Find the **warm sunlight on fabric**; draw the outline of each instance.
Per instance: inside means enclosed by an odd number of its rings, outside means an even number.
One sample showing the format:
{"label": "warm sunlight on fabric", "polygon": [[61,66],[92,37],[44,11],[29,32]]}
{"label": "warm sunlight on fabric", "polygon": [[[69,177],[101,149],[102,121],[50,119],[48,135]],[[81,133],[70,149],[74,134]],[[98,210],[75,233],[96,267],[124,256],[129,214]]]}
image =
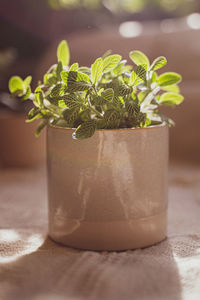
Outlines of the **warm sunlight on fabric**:
{"label": "warm sunlight on fabric", "polygon": [[14,230],[1,230],[0,233],[0,242],[6,242],[4,243],[11,242],[17,242],[15,241],[19,240],[19,234]]}
{"label": "warm sunlight on fabric", "polygon": [[125,22],[120,24],[119,29],[120,35],[126,38],[130,38],[138,36],[142,33],[143,27],[142,29],[142,24],[139,22],[131,21],[133,22]]}
{"label": "warm sunlight on fabric", "polygon": [[8,248],[8,249],[12,248],[12,251],[2,251],[3,255],[2,255],[0,251],[0,263],[7,263],[12,262],[16,260],[20,257],[24,255],[26,255],[36,251],[43,243],[44,242],[44,238],[39,234],[34,234],[29,237],[25,240],[23,236],[23,242],[22,240],[19,233],[18,233],[14,230],[1,230],[0,233],[0,241],[2,245],[3,248]]}

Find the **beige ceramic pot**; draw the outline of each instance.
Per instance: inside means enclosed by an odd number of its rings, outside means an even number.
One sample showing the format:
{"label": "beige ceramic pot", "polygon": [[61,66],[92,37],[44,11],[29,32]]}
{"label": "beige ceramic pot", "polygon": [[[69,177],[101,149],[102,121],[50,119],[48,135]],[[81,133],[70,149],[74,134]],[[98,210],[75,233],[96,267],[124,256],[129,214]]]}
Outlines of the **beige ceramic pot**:
{"label": "beige ceramic pot", "polygon": [[121,250],[139,248],[149,246],[161,241],[166,238],[166,223],[168,179],[168,127],[165,124],[146,128],[110,130],[97,130],[93,137],[83,140],[73,140],[71,136],[74,130],[54,127],[49,127],[47,143],[48,161],[49,221],[49,234],[52,239],[65,245],[77,248],[95,250]]}

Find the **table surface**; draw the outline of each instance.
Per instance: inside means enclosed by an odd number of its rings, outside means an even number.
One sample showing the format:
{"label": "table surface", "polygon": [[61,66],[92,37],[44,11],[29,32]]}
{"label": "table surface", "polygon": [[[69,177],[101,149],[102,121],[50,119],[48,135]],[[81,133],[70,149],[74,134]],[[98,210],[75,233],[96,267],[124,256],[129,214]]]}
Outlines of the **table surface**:
{"label": "table surface", "polygon": [[51,241],[47,236],[47,196],[45,168],[34,170],[26,170],[0,169],[0,300],[87,300],[127,300],[131,299],[138,300],[200,300],[200,294],[200,167],[191,166],[171,165],[169,175],[168,239],[152,247],[130,251],[116,252],[103,252],[81,251],[61,246]]}

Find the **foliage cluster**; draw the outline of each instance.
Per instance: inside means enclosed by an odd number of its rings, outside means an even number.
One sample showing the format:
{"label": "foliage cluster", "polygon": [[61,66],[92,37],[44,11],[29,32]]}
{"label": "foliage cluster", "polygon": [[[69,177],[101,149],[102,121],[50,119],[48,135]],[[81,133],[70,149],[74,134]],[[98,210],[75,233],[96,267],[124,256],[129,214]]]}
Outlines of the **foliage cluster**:
{"label": "foliage cluster", "polygon": [[18,96],[24,101],[30,98],[33,102],[34,106],[29,112],[27,122],[31,122],[38,118],[43,119],[36,131],[37,136],[48,123],[59,127],[74,128],[73,139],[80,139],[92,137],[96,129],[107,129],[145,127],[160,124],[165,120],[169,125],[173,122],[164,116],[159,111],[159,107],[162,105],[172,106],[180,104],[183,100],[183,96],[180,94],[178,84],[181,80],[181,76],[174,72],[166,72],[158,76],[157,71],[168,63],[166,58],[162,56],[157,58],[151,63],[145,54],[137,50],[131,51],[129,55],[135,66],[129,65],[120,55],[107,53],[102,57],[97,58],[91,67],[80,67],[78,63],[70,64],[70,52],[67,42],[62,40],[57,49],[57,53],[58,63],[52,66],[44,76],[43,82],[39,82],[37,87],[33,93],[31,91],[31,76],[26,77],[24,80],[17,76],[11,77],[9,83],[9,90],[14,97]]}

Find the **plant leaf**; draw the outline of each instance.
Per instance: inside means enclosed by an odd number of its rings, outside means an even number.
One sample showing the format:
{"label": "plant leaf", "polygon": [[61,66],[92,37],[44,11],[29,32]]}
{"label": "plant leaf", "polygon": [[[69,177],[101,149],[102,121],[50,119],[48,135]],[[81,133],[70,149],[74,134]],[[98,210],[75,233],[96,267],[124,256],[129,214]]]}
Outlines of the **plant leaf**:
{"label": "plant leaf", "polygon": [[111,102],[112,101],[114,96],[114,92],[112,88],[107,88],[109,89],[104,90],[101,95],[105,100]]}
{"label": "plant leaf", "polygon": [[158,85],[163,86],[168,86],[176,84],[180,82],[182,78],[180,74],[173,72],[168,72],[164,73],[158,77],[157,81]]}
{"label": "plant leaf", "polygon": [[75,64],[72,64],[69,70],[70,71],[78,71],[79,65],[78,63],[73,63]]}
{"label": "plant leaf", "polygon": [[103,61],[103,72],[106,73],[112,70],[117,66],[121,59],[121,56],[119,55],[110,55],[106,57],[105,57]]}
{"label": "plant leaf", "polygon": [[90,120],[88,121],[87,121],[78,126],[78,127],[75,132],[74,132],[72,136],[74,140],[75,139],[83,139],[91,137],[94,133],[96,129],[96,124],[95,120]]}
{"label": "plant leaf", "polygon": [[120,120],[120,113],[117,111],[113,109],[109,109],[107,110],[106,110],[104,114],[104,118],[106,122],[106,127],[109,128],[117,128],[119,126]]}
{"label": "plant leaf", "polygon": [[48,123],[48,119],[44,119],[39,125],[36,130],[36,133],[35,134],[37,138],[40,134],[42,130]]}
{"label": "plant leaf", "polygon": [[167,59],[163,56],[159,56],[161,57],[156,58],[153,62],[150,68],[150,70],[154,71],[159,69],[166,65],[167,63]]}
{"label": "plant leaf", "polygon": [[63,96],[63,99],[66,105],[71,109],[75,109],[75,108],[77,109],[81,107],[81,105],[77,98],[75,94],[71,94]]}
{"label": "plant leaf", "polygon": [[63,117],[67,122],[69,126],[73,126],[74,121],[77,119],[79,111],[79,109],[66,109],[65,111],[64,109],[63,116]]}
{"label": "plant leaf", "polygon": [[137,65],[146,64],[148,67],[149,65],[149,60],[146,55],[142,52],[137,50],[133,51],[132,50],[129,54],[130,57],[133,62]]}
{"label": "plant leaf", "polygon": [[18,96],[22,96],[25,91],[24,85],[24,81],[18,76],[12,76],[9,81],[9,87],[10,93],[20,92],[18,94]]}
{"label": "plant leaf", "polygon": [[62,79],[64,82],[68,87],[68,89],[72,92],[79,91],[83,91],[87,90],[91,87],[90,80],[89,76],[83,73],[74,71],[63,71],[61,74]]}
{"label": "plant leaf", "polygon": [[167,106],[179,105],[184,99],[184,97],[180,94],[169,92],[162,94],[159,100],[159,104],[160,103]]}
{"label": "plant leaf", "polygon": [[84,73],[73,71],[63,71],[61,74],[62,79],[67,86],[69,82],[78,82],[89,83],[90,85],[90,80],[89,76]]}
{"label": "plant leaf", "polygon": [[138,65],[131,73],[130,80],[129,78],[129,83],[132,87],[132,85],[137,85],[141,83],[146,80],[146,73],[147,65],[143,64],[142,65]]}
{"label": "plant leaf", "polygon": [[102,58],[97,58],[95,62],[92,64],[91,69],[91,79],[93,84],[97,83],[101,78],[102,77],[103,67],[103,62]]}
{"label": "plant leaf", "polygon": [[179,85],[173,84],[175,85],[168,86],[164,86],[163,85],[162,90],[171,92],[175,93],[179,93],[180,91],[179,87],[177,86]]}
{"label": "plant leaf", "polygon": [[31,77],[30,75],[26,77],[24,81],[24,88],[27,92],[27,88],[28,89],[30,85],[32,80],[32,75]]}
{"label": "plant leaf", "polygon": [[52,88],[50,95],[52,97],[58,97],[63,95],[65,90],[65,86],[61,83],[56,85]]}
{"label": "plant leaf", "polygon": [[58,46],[57,51],[57,56],[58,62],[61,61],[63,65],[67,66],[68,64],[69,66],[70,57],[70,53],[68,45],[66,41],[64,39],[63,42],[62,40]]}

